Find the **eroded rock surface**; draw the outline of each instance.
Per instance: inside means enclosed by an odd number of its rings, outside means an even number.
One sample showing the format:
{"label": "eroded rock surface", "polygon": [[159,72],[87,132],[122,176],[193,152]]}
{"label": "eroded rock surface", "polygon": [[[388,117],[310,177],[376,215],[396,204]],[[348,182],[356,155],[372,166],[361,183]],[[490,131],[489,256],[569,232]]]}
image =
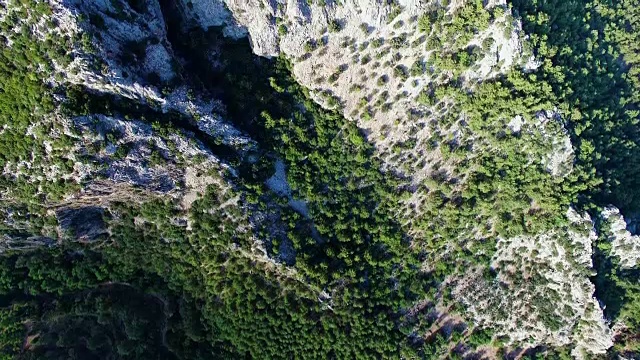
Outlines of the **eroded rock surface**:
{"label": "eroded rock surface", "polygon": [[590,218],[570,209],[566,217],[572,222],[570,227],[535,236],[522,236],[500,240],[492,264],[495,275],[477,273],[475,279],[465,279],[458,284],[455,291],[469,309],[476,321],[495,328],[511,340],[530,344],[547,343],[556,346],[571,346],[574,358],[586,359],[598,354],[604,354],[613,344],[613,333],[606,323],[598,301],[594,296],[595,286],[588,280],[592,270],[592,244],[597,237]]}
{"label": "eroded rock surface", "polygon": [[617,208],[613,207],[608,207],[602,212],[602,216],[608,224],[611,244],[611,255],[619,258],[621,268],[631,268],[637,266],[640,260],[640,236],[632,234],[628,229],[628,225],[623,216]]}

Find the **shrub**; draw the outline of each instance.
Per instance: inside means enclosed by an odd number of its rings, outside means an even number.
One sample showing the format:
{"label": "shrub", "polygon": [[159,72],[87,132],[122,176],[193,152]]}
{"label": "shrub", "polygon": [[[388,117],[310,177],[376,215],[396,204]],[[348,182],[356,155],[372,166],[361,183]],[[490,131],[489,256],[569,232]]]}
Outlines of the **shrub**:
{"label": "shrub", "polygon": [[387,20],[387,24],[390,24],[397,16],[401,14],[402,10],[403,9],[399,6],[394,4],[389,14],[389,16]]}
{"label": "shrub", "polygon": [[432,106],[436,103],[435,98],[432,92],[426,90],[422,90],[419,94],[416,100],[419,104],[430,106]]}
{"label": "shrub", "polygon": [[328,30],[331,32],[338,32],[342,30],[342,26],[338,20],[334,19],[335,20],[331,20],[328,25]]}
{"label": "shrub", "polygon": [[421,60],[416,60],[412,65],[410,71],[411,76],[417,77],[423,75],[425,71],[426,67],[425,63]]}
{"label": "shrub", "polygon": [[286,25],[282,24],[281,23],[278,27],[278,34],[281,36],[283,36],[287,34],[288,30]]}
{"label": "shrub", "polygon": [[304,45],[304,50],[307,52],[311,52],[317,49],[318,45],[316,40],[314,39],[310,39],[306,41]]}
{"label": "shrub", "polygon": [[396,65],[398,66],[394,67],[394,75],[404,81],[405,80],[407,79],[409,75],[408,72],[407,68],[403,65]]}
{"label": "shrub", "polygon": [[366,23],[361,23],[359,27],[362,32],[367,35],[368,35],[370,31],[369,29],[369,25]]}
{"label": "shrub", "polygon": [[405,33],[404,33],[391,39],[390,43],[393,48],[398,49],[406,45],[407,34]]}
{"label": "shrub", "polygon": [[359,92],[363,90],[363,86],[359,84],[354,84],[349,88],[349,92]]}
{"label": "shrub", "polygon": [[494,38],[493,38],[489,36],[484,39],[482,43],[482,48],[485,50],[490,50],[493,45],[495,42]]}

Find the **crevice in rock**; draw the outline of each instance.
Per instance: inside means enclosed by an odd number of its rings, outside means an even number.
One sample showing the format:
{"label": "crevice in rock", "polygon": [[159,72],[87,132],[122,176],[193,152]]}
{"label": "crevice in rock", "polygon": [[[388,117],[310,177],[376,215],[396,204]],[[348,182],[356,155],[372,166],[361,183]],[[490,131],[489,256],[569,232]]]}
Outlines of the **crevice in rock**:
{"label": "crevice in rock", "polygon": [[[82,99],[85,107],[92,113],[100,113],[105,114],[113,112],[120,115],[134,118],[145,119],[152,121],[156,121],[164,125],[169,125],[184,130],[193,134],[196,139],[200,141],[214,154],[226,162],[232,165],[237,165],[243,160],[241,155],[232,147],[224,144],[219,140],[199,129],[194,120],[179,112],[175,111],[171,111],[164,113],[160,110],[154,109],[148,104],[143,104],[121,97],[116,97],[115,95],[95,92],[82,86],[77,86],[68,91],[69,96],[74,99]],[[76,113],[80,110],[76,107],[77,101],[65,104],[68,111],[72,113]]]}

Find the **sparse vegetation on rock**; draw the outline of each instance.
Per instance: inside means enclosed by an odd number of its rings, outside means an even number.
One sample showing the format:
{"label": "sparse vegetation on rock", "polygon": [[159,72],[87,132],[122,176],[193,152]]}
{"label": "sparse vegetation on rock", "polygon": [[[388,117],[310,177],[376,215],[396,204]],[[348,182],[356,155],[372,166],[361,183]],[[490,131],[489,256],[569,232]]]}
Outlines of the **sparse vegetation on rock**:
{"label": "sparse vegetation on rock", "polygon": [[417,359],[530,357],[559,359],[638,356],[639,301],[637,227],[639,136],[638,1],[432,1],[202,1],[113,0],[109,1],[8,0],[0,6],[0,344],[0,358],[161,358],[165,359],[248,358],[394,358]]}

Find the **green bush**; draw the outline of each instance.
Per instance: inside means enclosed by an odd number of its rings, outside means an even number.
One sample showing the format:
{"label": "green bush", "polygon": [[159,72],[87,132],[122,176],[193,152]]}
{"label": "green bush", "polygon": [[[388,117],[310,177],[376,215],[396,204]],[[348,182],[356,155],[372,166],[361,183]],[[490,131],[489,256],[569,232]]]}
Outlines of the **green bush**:
{"label": "green bush", "polygon": [[328,30],[331,32],[339,32],[342,30],[342,26],[338,20],[334,19],[334,20],[329,21],[328,26]]}

